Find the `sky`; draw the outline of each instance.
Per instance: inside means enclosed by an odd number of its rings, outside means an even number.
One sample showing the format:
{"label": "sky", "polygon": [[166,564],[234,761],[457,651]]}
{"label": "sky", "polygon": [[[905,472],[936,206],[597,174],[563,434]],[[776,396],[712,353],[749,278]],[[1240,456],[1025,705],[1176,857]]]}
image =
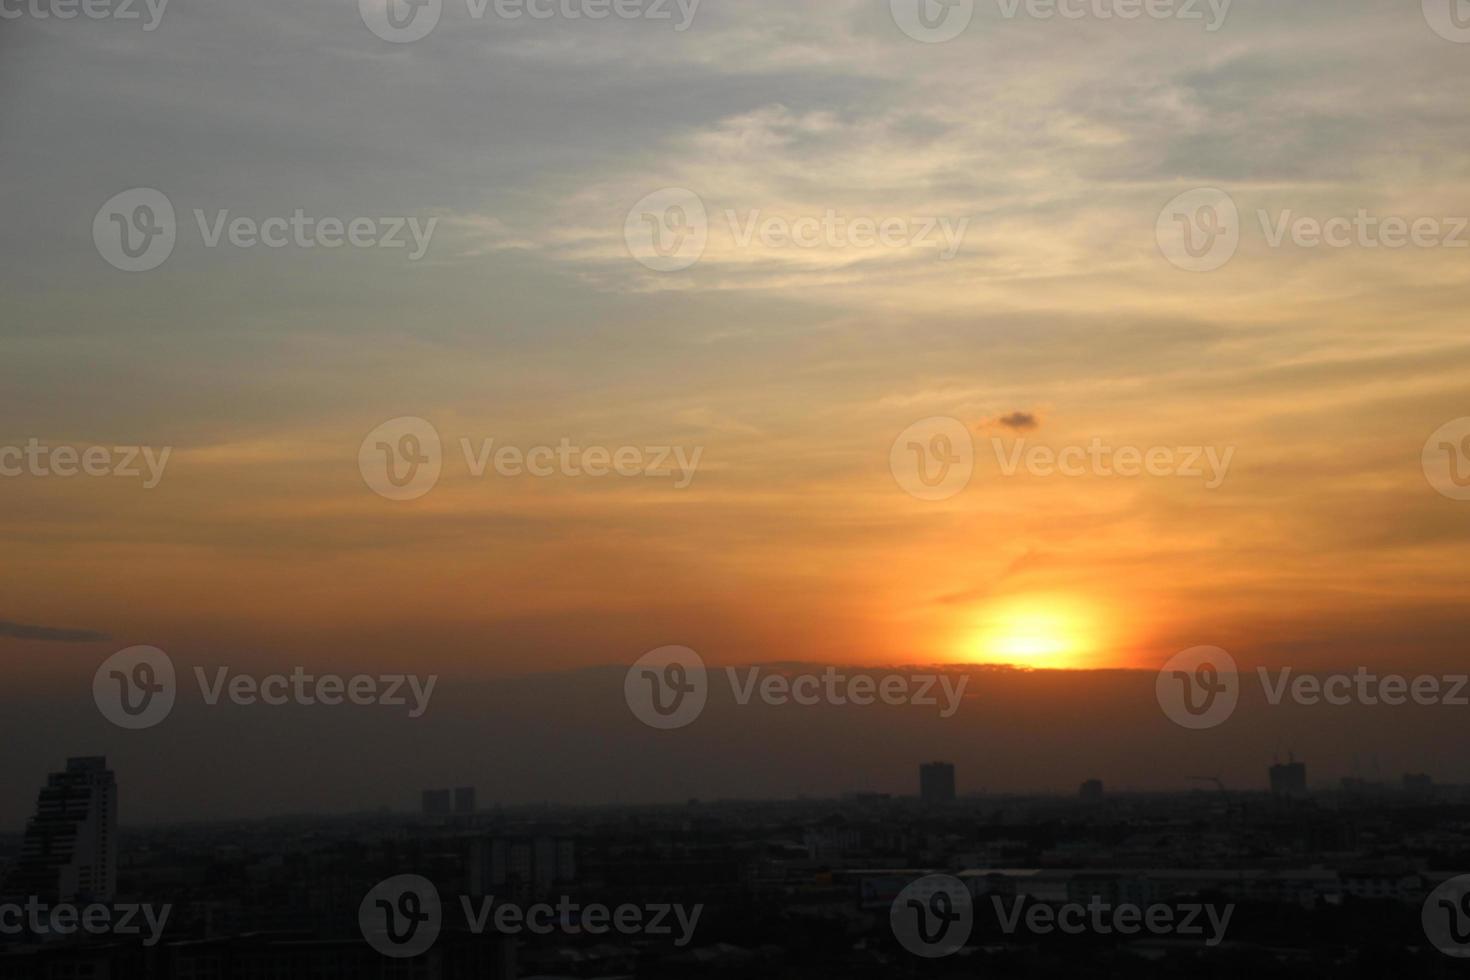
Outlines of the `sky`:
{"label": "sky", "polygon": [[[1050,18],[1000,0],[977,0],[969,26],[947,42],[906,35],[897,0],[710,0],[662,18],[479,17],[455,0],[425,38],[394,43],[370,30],[373,0],[173,0],[156,23],[20,16],[0,22],[0,446],[138,447],[139,476],[0,476],[0,657],[17,691],[64,699],[118,648],[153,644],[186,664],[439,672],[480,681],[624,663],[666,643],[693,647],[710,663],[976,664],[1149,670],[1202,643],[1228,649],[1244,667],[1446,669],[1462,662],[1470,503],[1436,488],[1427,455],[1458,444],[1470,473],[1466,334],[1470,135],[1463,97],[1470,47],[1418,2],[1244,0],[1191,17],[1101,18],[1105,0]],[[123,272],[99,243],[115,196],[139,187],[161,193],[176,214],[173,249],[155,269]],[[397,221],[406,248],[237,245],[299,211],[308,219]],[[1439,244],[1325,246],[1297,223],[1358,215],[1430,220]],[[371,475],[380,446],[409,451],[400,419],[423,420],[438,443],[433,486],[409,500]],[[1169,244],[1178,221],[1203,221],[1198,191],[1229,199],[1238,245],[1216,269]],[[629,474],[499,472],[494,451],[628,449]],[[676,269],[649,248],[649,215],[674,245]],[[916,463],[963,477],[932,493]],[[864,245],[859,219],[891,228],[891,240]],[[1158,467],[1131,477],[1117,472],[1157,448]],[[1065,472],[1028,453],[1039,448],[1077,464]],[[150,487],[144,446],[165,463]]]}

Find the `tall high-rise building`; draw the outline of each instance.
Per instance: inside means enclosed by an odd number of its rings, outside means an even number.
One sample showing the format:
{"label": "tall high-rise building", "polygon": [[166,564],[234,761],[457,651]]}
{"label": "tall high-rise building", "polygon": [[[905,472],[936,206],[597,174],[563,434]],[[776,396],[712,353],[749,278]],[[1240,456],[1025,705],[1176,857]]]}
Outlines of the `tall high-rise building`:
{"label": "tall high-rise building", "polygon": [[956,795],[955,769],[953,763],[941,762],[933,762],[920,765],[920,797],[924,803],[943,803],[954,802]]}
{"label": "tall high-rise building", "polygon": [[476,791],[474,787],[459,787],[454,790],[454,799],[453,808],[455,814],[473,814],[477,812],[477,806]]}
{"label": "tall high-rise building", "polygon": [[105,757],[68,758],[65,771],[51,774],[39,793],[35,816],[28,822],[19,857],[6,880],[4,892],[14,895],[36,896],[47,900],[69,902],[80,900],[110,901],[115,896],[117,869],[117,789],[114,773],[107,768]]}
{"label": "tall high-rise building", "polygon": [[1105,798],[1104,783],[1098,779],[1088,779],[1081,784],[1079,791],[1079,798],[1084,801],[1091,802],[1098,802]]}

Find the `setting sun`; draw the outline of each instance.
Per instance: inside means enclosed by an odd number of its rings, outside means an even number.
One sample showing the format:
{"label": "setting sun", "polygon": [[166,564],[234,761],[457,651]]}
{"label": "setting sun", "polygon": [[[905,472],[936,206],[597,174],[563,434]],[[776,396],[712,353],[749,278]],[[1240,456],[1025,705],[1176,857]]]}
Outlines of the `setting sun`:
{"label": "setting sun", "polygon": [[966,653],[969,659],[984,663],[1012,664],[1016,666],[1053,669],[1083,666],[1088,657],[1097,651],[1098,645],[1095,617],[1085,605],[1068,597],[1030,596],[1002,601],[986,609],[981,615],[979,624],[968,640]]}

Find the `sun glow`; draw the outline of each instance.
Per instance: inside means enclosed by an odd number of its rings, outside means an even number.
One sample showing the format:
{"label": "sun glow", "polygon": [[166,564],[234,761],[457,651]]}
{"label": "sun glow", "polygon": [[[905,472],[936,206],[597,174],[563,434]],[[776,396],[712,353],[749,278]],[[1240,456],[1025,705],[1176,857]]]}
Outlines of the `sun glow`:
{"label": "sun glow", "polygon": [[966,658],[979,662],[1054,669],[1085,666],[1099,647],[1095,615],[1086,605],[1068,597],[1032,596],[1000,601],[981,612],[979,626],[971,632],[966,642]]}

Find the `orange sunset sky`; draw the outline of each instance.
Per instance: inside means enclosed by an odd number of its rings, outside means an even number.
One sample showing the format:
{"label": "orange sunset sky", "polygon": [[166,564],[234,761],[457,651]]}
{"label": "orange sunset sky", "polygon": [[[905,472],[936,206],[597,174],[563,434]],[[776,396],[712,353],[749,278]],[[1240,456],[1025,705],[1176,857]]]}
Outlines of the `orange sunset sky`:
{"label": "orange sunset sky", "polygon": [[[161,481],[23,476],[0,479],[0,652],[14,677],[39,681],[133,643],[159,646],[185,661],[436,670],[493,676],[628,662],[657,645],[685,644],[714,664],[799,660],[850,664],[1011,663],[1034,667],[1156,667],[1179,649],[1216,644],[1247,665],[1447,667],[1462,663],[1470,505],[1434,492],[1420,462],[1429,435],[1469,411],[1468,248],[1271,248],[1256,215],[1470,215],[1463,47],[1441,39],[1405,5],[1240,1],[1219,33],[1180,23],[1006,22],[987,5],[965,38],[930,46],[896,36],[884,3],[831,2],[820,24],[788,3],[708,4],[685,35],[614,24],[459,25],[417,45],[382,45],[333,4],[286,19],[213,4],[174,18],[136,71],[142,39],[89,28],[0,39],[2,252],[0,443],[172,447]],[[312,214],[438,217],[434,243],[420,262],[391,251],[205,248],[193,212],[286,216],[299,207]],[[968,218],[962,249],[947,261],[930,248],[787,247],[739,241],[725,215],[819,216],[830,209],[847,216]],[[515,446],[686,447],[702,451],[688,487],[666,477],[473,476],[459,440]],[[1210,447],[1234,452],[1225,479],[1005,473],[1017,441],[1058,450],[1097,439],[1113,447]],[[89,233],[99,205],[137,185],[163,189],[179,212],[179,245],[161,269],[129,276],[100,260]],[[1167,262],[1154,235],[1161,208],[1191,187],[1224,187],[1241,209],[1240,251],[1223,269],[1194,274]],[[709,247],[692,269],[655,273],[629,256],[624,221],[639,199],[666,186],[693,189],[709,209]],[[363,481],[358,447],[383,421],[426,418],[444,439],[443,476],[420,500],[385,500]],[[934,502],[906,493],[889,464],[899,433],[931,416],[959,419],[974,441],[974,476],[962,493]],[[108,133],[108,153],[90,152],[81,130]]]}

